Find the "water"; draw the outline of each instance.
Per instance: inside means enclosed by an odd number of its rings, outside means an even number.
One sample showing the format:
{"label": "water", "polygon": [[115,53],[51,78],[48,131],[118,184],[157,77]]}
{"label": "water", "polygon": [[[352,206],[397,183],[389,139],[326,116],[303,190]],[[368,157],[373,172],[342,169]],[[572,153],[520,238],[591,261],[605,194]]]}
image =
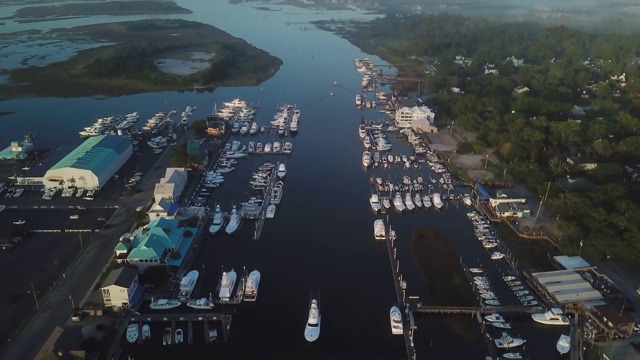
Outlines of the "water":
{"label": "water", "polygon": [[[229,345],[164,347],[154,344],[127,347],[135,359],[225,357],[283,358],[401,359],[406,357],[402,338],[390,336],[388,308],[397,302],[386,247],[373,241],[373,218],[368,205],[370,172],[363,172],[360,162],[363,149],[356,132],[361,113],[355,109],[354,98],[362,77],[353,68],[353,58],[369,57],[377,64],[384,64],[379,58],[364,53],[335,35],[317,30],[307,24],[309,20],[371,17],[354,12],[319,12],[278,5],[265,5],[279,11],[261,11],[249,6],[234,6],[218,0],[214,6],[198,0],[177,2],[195,13],[176,17],[212,24],[282,59],[285,63],[273,78],[257,86],[219,89],[212,93],[170,92],[107,98],[98,97],[67,99],[45,98],[17,99],[0,103],[1,110],[16,113],[0,117],[0,145],[19,138],[28,131],[36,132],[38,146],[45,147],[81,142],[76,133],[99,117],[138,111],[143,120],[159,111],[182,110],[186,105],[197,106],[191,119],[206,117],[216,103],[238,98],[260,105],[257,121],[266,126],[280,104],[296,104],[302,113],[299,134],[286,140],[293,142],[293,154],[285,158],[288,169],[283,198],[274,219],[267,220],[260,241],[252,241],[253,225],[246,222],[234,237],[210,239],[203,244],[194,267],[202,269],[200,297],[214,291],[222,267],[262,271],[258,302],[237,306]],[[481,261],[495,279],[499,273],[474,235],[464,207],[450,203],[440,212],[417,211],[409,215],[392,214],[389,218],[399,237],[396,241],[401,272],[408,285],[408,295],[420,296],[424,303],[430,303],[429,295],[412,263],[410,235],[419,226],[435,226],[459,256],[470,262]],[[442,317],[420,317],[415,339],[418,357],[443,359],[482,358],[487,354],[477,322],[467,317],[458,318],[457,333],[449,326],[450,320]],[[254,156],[241,162],[239,169],[227,176],[224,186],[213,195],[226,211],[244,198],[251,173],[265,160],[277,161],[284,158],[275,156]],[[559,330],[541,330],[527,321],[516,324],[514,335],[523,334],[529,342],[526,351],[538,358],[552,358]],[[318,341],[309,345],[304,339],[303,332],[311,296],[319,297],[322,314],[322,332]],[[96,17],[35,24],[8,24],[4,30],[47,29],[51,27],[68,27],[95,22],[122,20],[114,17]],[[274,131],[241,141],[272,142],[278,138]],[[395,153],[409,153],[409,146],[391,137]],[[368,109],[364,114],[367,119],[380,119],[384,116]],[[399,180],[399,170],[375,173]],[[413,174],[428,177],[428,169],[411,169]]]}

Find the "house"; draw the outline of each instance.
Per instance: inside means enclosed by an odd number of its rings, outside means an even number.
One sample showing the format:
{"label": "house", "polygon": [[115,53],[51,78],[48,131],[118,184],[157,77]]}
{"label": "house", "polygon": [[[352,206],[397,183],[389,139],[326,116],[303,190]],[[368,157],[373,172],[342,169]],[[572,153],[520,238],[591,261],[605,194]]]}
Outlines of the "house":
{"label": "house", "polygon": [[484,71],[484,74],[491,74],[496,75],[498,74],[498,70],[496,68],[494,64],[490,64],[488,63],[483,67]]}
{"label": "house", "polygon": [[148,212],[150,218],[165,217],[173,217],[177,211],[178,199],[187,184],[187,171],[183,168],[167,168],[164,177],[155,185],[154,192],[154,203]]}
{"label": "house", "polygon": [[513,93],[515,95],[526,93],[527,92],[531,90],[527,87],[523,85],[519,85],[514,88]]}
{"label": "house", "polygon": [[459,88],[460,87],[455,86],[451,88],[451,92],[455,94],[464,94],[464,91]]}
{"label": "house", "polygon": [[504,61],[509,62],[510,62],[516,67],[520,67],[524,66],[524,59],[518,59],[514,56],[511,56]]}
{"label": "house", "polygon": [[130,267],[124,267],[111,271],[100,288],[102,295],[105,308],[116,308],[114,309],[128,308],[138,303],[142,296],[143,288],[139,286],[138,276],[138,272],[134,269]]}
{"label": "house", "polygon": [[576,171],[586,171],[595,169],[597,167],[598,163],[592,160],[590,160],[578,154],[579,155],[570,155],[566,157],[565,161],[562,162],[563,167],[569,172]]}
{"label": "house", "polygon": [[435,115],[431,109],[423,105],[421,106],[417,106],[409,107],[405,106],[397,109],[395,115],[396,126],[400,128],[412,128],[419,131],[427,133],[433,133],[437,132],[437,129],[434,125],[434,121]]}
{"label": "house", "polygon": [[472,64],[472,60],[471,58],[467,58],[463,56],[459,55],[458,54],[455,58],[454,63],[464,67],[469,66]]}

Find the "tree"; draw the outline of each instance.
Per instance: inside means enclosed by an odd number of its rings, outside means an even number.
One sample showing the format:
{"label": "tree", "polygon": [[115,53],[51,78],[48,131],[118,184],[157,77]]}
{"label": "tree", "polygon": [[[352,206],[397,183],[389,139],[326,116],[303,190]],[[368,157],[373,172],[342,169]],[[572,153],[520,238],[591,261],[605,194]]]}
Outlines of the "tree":
{"label": "tree", "polygon": [[597,167],[588,173],[598,182],[602,184],[612,182],[616,182],[621,181],[624,175],[624,171],[622,167],[618,164],[614,163],[600,163]]}
{"label": "tree", "polygon": [[202,119],[198,119],[194,121],[193,121],[191,125],[192,128],[196,137],[204,137],[207,133],[207,124],[206,120]]}

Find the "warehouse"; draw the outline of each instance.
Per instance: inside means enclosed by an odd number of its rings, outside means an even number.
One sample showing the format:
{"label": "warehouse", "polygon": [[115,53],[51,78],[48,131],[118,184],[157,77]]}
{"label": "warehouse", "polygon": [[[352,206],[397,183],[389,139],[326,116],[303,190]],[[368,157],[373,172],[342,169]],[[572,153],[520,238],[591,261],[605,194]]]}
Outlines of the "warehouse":
{"label": "warehouse", "polygon": [[599,305],[605,304],[602,294],[597,290],[577,272],[570,270],[561,270],[556,271],[532,273],[530,277],[535,288],[544,294],[549,303],[571,306],[579,304],[583,305],[588,308]]}
{"label": "warehouse", "polygon": [[103,135],[89,138],[46,171],[43,178],[43,184],[46,188],[57,187],[74,187],[95,190],[101,189],[130,157],[132,153],[132,143],[125,137],[110,135]]}

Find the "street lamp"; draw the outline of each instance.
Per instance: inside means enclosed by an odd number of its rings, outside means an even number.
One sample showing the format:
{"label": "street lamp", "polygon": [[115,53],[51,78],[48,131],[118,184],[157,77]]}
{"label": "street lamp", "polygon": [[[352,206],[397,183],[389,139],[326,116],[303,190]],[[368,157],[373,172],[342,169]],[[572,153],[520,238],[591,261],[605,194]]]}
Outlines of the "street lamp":
{"label": "street lamp", "polygon": [[72,308],[72,310],[75,310],[75,305],[71,295],[69,295],[69,298],[71,302]]}
{"label": "street lamp", "polygon": [[34,298],[34,300],[38,311],[40,309],[39,304],[37,299],[37,295],[35,290],[33,282],[31,282],[31,291],[27,291],[27,293],[32,293]]}

